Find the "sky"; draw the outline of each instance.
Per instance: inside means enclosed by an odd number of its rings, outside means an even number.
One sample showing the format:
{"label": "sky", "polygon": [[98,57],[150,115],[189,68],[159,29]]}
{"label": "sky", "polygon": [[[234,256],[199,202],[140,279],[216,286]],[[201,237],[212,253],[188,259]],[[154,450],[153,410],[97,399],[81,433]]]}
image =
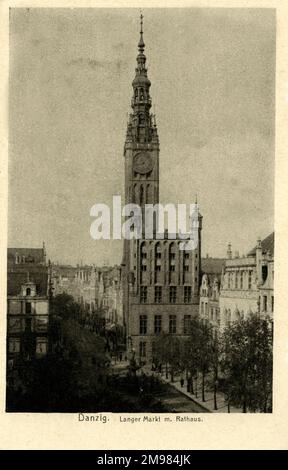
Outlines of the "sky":
{"label": "sky", "polygon": [[[139,10],[134,8],[126,9],[31,9],[10,10],[9,144],[9,225],[8,242],[11,247],[40,247],[45,240],[48,256],[52,261],[66,263],[118,264],[122,257],[122,242],[113,240],[93,240],[90,235],[90,209],[96,203],[111,204],[113,195],[121,195],[124,204],[124,164],[123,151],[135,69],[139,34]],[[271,9],[178,8],[143,10],[145,51],[160,143],[160,203],[194,203],[196,193],[203,220],[202,239],[202,256],[225,257],[228,243],[232,242],[232,250],[247,253],[256,243],[258,237],[263,238],[273,231],[274,219],[275,11]]]}

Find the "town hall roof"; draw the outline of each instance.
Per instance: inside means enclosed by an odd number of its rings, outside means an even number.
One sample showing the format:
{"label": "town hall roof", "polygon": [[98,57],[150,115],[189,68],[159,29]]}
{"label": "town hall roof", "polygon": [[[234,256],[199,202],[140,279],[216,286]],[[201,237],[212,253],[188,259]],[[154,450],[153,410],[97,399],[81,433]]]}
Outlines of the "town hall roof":
{"label": "town hall roof", "polygon": [[[263,240],[261,244],[262,250],[263,253],[267,253],[269,251],[271,255],[274,255],[274,232],[273,232],[269,235]],[[248,256],[255,256],[257,246],[255,246],[248,254]]]}

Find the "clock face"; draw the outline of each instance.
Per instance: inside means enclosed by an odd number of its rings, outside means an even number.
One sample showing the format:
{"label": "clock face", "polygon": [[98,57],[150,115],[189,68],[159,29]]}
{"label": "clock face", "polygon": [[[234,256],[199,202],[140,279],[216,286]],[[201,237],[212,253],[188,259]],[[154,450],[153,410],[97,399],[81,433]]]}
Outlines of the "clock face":
{"label": "clock face", "polygon": [[139,152],[134,158],[134,162],[133,167],[134,171],[141,174],[145,174],[153,170],[153,164],[151,156],[148,153],[144,152]]}

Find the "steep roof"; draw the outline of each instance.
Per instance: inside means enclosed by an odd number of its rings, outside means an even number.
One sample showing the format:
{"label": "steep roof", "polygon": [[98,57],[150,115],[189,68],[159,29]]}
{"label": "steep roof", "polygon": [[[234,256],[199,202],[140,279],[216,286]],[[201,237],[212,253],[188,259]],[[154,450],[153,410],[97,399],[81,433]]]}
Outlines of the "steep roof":
{"label": "steep roof", "polygon": [[[267,253],[268,251],[272,254],[270,255],[274,255],[274,232],[273,232],[265,238],[262,242],[262,251],[263,253]],[[255,256],[257,246],[255,246],[248,254],[248,256]]]}
{"label": "steep roof", "polygon": [[221,275],[223,266],[225,265],[225,259],[219,258],[202,258],[201,261],[201,269],[202,275],[206,274],[210,276],[216,275],[219,278]]}

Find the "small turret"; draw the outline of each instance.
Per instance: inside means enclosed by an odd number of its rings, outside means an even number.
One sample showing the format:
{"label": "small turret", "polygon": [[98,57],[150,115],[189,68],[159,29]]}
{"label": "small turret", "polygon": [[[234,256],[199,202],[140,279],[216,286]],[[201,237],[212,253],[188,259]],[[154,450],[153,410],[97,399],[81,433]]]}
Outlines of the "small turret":
{"label": "small turret", "polygon": [[227,254],[227,259],[232,259],[232,253],[231,242],[228,243]]}

